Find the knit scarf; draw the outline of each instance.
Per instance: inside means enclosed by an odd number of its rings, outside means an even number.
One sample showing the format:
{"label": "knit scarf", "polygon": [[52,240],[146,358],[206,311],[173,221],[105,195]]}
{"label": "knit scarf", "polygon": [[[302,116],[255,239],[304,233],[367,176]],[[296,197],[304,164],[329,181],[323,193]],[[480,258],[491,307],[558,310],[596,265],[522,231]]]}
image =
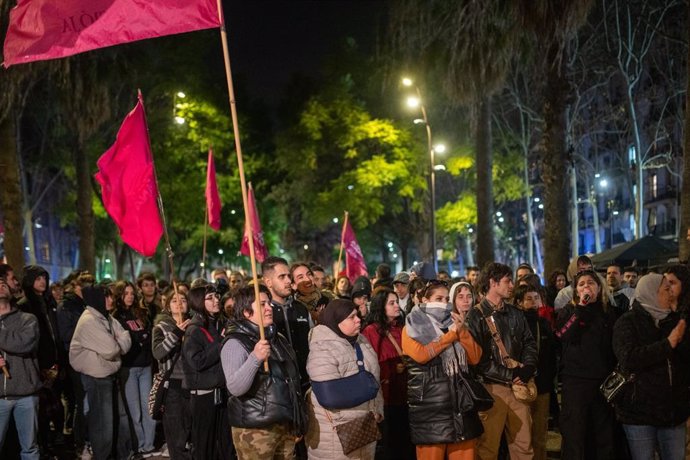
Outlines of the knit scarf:
{"label": "knit scarf", "polygon": [[[454,323],[451,316],[452,304],[431,302],[414,307],[410,313],[406,318],[406,325],[408,336],[423,345],[427,345],[433,342],[438,342],[445,331]],[[444,372],[447,376],[453,376],[458,375],[459,371],[468,372],[466,352],[458,341],[454,341],[451,346],[442,351],[440,355]]]}

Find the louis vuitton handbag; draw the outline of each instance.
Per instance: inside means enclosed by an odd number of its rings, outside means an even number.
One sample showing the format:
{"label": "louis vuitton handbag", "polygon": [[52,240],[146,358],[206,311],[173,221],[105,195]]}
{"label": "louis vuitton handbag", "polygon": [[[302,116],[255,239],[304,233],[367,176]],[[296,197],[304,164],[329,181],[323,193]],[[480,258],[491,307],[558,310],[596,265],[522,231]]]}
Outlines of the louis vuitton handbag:
{"label": "louis vuitton handbag", "polygon": [[373,412],[369,411],[364,415],[350,421],[337,425],[333,425],[332,417],[326,409],[326,415],[341,443],[344,455],[347,455],[356,450],[381,439],[381,435]]}

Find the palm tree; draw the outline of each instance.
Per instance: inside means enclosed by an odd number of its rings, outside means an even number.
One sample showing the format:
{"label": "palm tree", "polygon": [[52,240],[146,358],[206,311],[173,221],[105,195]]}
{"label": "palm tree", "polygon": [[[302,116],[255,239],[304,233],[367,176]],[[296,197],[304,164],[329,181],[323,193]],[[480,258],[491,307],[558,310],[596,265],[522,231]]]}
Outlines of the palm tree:
{"label": "palm tree", "polygon": [[494,260],[494,203],[492,181],[492,157],[491,102],[492,96],[502,85],[516,47],[517,23],[508,5],[498,1],[465,0],[460,2],[437,0],[423,2],[411,1],[395,3],[390,27],[395,49],[402,52],[411,60],[422,63],[420,68],[438,73],[443,84],[444,94],[453,105],[465,105],[471,108],[473,113],[477,180],[476,185],[477,211],[477,241],[476,260],[481,265]]}

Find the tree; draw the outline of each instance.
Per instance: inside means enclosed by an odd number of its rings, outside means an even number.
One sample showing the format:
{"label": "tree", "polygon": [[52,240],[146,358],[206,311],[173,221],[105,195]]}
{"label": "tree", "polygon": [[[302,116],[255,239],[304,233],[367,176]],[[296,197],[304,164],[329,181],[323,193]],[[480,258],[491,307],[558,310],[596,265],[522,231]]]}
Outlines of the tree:
{"label": "tree", "polygon": [[[690,78],[686,78],[686,89],[683,149],[683,164],[681,214],[681,229],[679,237],[679,259],[687,262],[690,258],[690,197],[690,166]],[[690,46],[688,46],[686,60],[687,71],[686,75],[690,75]],[[688,4],[687,11],[687,18],[689,24],[690,22],[690,4]],[[687,43],[690,44],[690,28],[685,28],[688,32]]]}

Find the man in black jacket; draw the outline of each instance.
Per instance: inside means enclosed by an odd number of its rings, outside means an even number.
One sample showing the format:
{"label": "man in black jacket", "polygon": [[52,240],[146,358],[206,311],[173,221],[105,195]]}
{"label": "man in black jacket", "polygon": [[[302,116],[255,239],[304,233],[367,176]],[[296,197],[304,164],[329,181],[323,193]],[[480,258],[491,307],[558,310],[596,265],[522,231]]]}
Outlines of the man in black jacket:
{"label": "man in black jacket", "polygon": [[[496,402],[488,412],[479,413],[484,427],[484,433],[479,441],[477,449],[478,458],[485,460],[497,458],[501,436],[505,429],[511,459],[533,459],[531,439],[531,418],[529,405],[516,399],[511,389],[512,385],[526,384],[536,373],[537,359],[536,344],[522,312],[506,301],[511,298],[513,289],[512,270],[508,266],[498,263],[490,263],[485,266],[480,275],[478,283],[480,291],[485,294],[484,300],[469,312],[468,321],[471,334],[482,348],[482,356],[479,363],[475,366],[478,374],[484,381],[486,387]],[[502,342],[510,359],[505,359],[499,348],[498,341]],[[491,333],[494,325],[498,336]]]}

